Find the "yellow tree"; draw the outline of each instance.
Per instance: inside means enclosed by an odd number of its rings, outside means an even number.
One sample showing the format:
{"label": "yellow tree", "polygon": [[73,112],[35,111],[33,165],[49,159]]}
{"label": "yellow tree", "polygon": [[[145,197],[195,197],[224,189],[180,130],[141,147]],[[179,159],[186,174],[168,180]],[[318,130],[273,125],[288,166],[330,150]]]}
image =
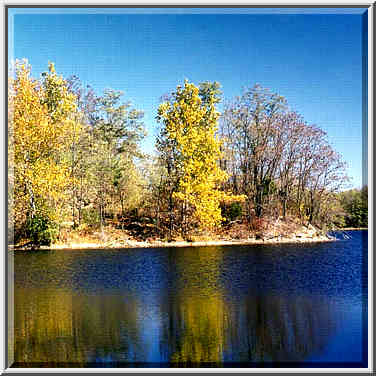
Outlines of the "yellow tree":
{"label": "yellow tree", "polygon": [[9,124],[12,136],[9,146],[12,152],[14,167],[14,208],[22,211],[23,215],[19,220],[38,216],[53,221],[59,220],[66,196],[67,188],[71,183],[69,167],[66,153],[70,145],[79,132],[79,126],[73,120],[73,114],[76,109],[75,104],[75,96],[68,91],[65,81],[55,73],[53,64],[49,64],[49,72],[44,74],[42,84],[30,77],[31,67],[26,61],[16,62],[14,77],[11,82],[11,88],[9,98],[13,112]]}
{"label": "yellow tree", "polygon": [[220,190],[220,185],[228,179],[227,174],[219,167],[218,162],[221,156],[221,143],[217,136],[218,122],[220,114],[215,107],[218,99],[214,91],[210,89],[210,85],[206,85],[206,91],[201,90],[193,84],[185,80],[184,87],[178,86],[176,91],[172,95],[170,100],[161,104],[158,113],[158,120],[163,122],[167,138],[173,142],[180,156],[182,172],[177,191],[173,193],[174,197],[182,202],[184,211],[188,206],[194,207],[194,213],[201,229],[212,229],[222,221],[220,203],[224,201],[243,200],[243,196],[235,196]]}

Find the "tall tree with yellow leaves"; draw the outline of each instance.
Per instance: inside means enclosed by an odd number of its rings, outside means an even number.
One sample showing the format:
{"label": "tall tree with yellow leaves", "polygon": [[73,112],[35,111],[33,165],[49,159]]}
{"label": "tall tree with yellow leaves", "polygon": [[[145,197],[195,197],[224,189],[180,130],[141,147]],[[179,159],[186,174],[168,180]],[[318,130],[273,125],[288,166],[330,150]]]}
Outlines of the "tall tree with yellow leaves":
{"label": "tall tree with yellow leaves", "polygon": [[[76,97],[68,91],[64,79],[56,74],[53,64],[49,64],[49,72],[43,74],[43,79],[41,83],[31,77],[31,68],[27,61],[16,62],[13,78],[10,83],[9,103],[13,113],[9,120],[9,126],[11,137],[9,147],[12,152],[14,166],[13,173],[13,199],[14,212],[18,214],[17,222],[20,226],[28,223],[29,227],[45,229],[48,222],[58,222],[62,217],[67,188],[71,182],[69,163],[66,153],[70,145],[78,135],[81,127],[75,123],[73,115],[76,109],[75,104]],[[49,243],[49,235],[42,240],[36,236],[33,241],[37,243],[42,242]]]}
{"label": "tall tree with yellow leaves", "polygon": [[165,125],[162,131],[175,147],[179,155],[179,163],[181,170],[177,191],[173,193],[173,197],[182,203],[182,228],[185,233],[186,218],[185,213],[189,207],[194,208],[194,214],[200,229],[212,229],[222,222],[220,203],[224,201],[242,200],[243,196],[235,196],[220,190],[220,184],[227,180],[228,176],[219,166],[218,162],[221,156],[221,143],[217,135],[219,112],[214,108],[219,99],[215,90],[216,86],[207,83],[199,88],[185,80],[184,87],[178,86],[176,92],[172,93],[170,100],[160,104],[157,119]]}

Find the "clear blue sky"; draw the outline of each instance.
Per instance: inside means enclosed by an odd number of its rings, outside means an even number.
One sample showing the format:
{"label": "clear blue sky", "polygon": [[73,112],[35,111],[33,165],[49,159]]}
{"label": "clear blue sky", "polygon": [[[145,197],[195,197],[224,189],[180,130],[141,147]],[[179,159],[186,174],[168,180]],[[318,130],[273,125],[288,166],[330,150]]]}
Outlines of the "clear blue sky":
{"label": "clear blue sky", "polygon": [[90,84],[100,94],[105,87],[125,91],[124,99],[129,100],[145,112],[145,122],[149,135],[142,146],[145,151],[153,152],[156,125],[155,118],[161,95],[171,91],[186,78],[195,83],[206,81],[220,81],[224,98],[229,99],[241,93],[243,87],[258,83],[284,96],[292,109],[303,115],[307,122],[318,125],[327,132],[330,142],[348,164],[348,173],[352,178],[352,186],[360,187],[364,178],[362,174],[362,14],[366,9],[308,10],[211,10],[194,11],[187,9],[163,10],[110,9],[96,10],[63,9],[59,10],[35,9],[9,9],[9,59],[27,58],[32,65],[34,78],[47,69],[48,60],[54,62],[57,72],[66,77],[75,74],[85,83]]}

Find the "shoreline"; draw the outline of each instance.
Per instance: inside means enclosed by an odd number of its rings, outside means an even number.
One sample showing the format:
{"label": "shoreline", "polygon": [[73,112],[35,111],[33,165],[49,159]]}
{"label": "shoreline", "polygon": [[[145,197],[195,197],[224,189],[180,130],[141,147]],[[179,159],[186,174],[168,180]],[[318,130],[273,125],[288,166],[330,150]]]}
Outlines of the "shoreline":
{"label": "shoreline", "polygon": [[[311,225],[293,229],[293,223],[288,224],[290,232],[284,223],[284,228],[275,224],[271,226],[271,230],[261,236],[254,233],[246,234],[244,230],[242,236],[235,236],[229,233],[220,235],[214,235],[205,239],[194,239],[190,240],[176,239],[169,242],[158,238],[141,240],[131,236],[121,237],[109,227],[103,239],[98,233],[94,233],[91,237],[73,236],[64,240],[60,240],[54,244],[47,246],[32,247],[30,243],[19,245],[8,245],[8,249],[16,251],[61,250],[102,250],[107,249],[111,250],[118,249],[174,248],[185,247],[226,246],[279,245],[286,244],[303,244],[335,241],[340,240],[328,233],[324,235]],[[368,230],[367,228],[342,228],[334,230],[343,232],[357,230],[355,231]]]}
{"label": "shoreline", "polygon": [[174,241],[170,242],[156,241],[152,242],[144,241],[138,241],[130,240],[123,242],[97,243],[74,243],[56,244],[49,246],[41,246],[37,248],[16,248],[9,244],[8,249],[19,250],[36,250],[78,250],[101,249],[108,249],[155,248],[168,248],[191,247],[216,246],[243,245],[261,245],[265,244],[269,245],[288,244],[297,244],[329,242],[336,241],[337,239],[333,237],[323,236],[317,236],[313,237],[295,237],[291,238],[281,237],[265,239],[256,239],[252,238],[248,239],[244,239],[197,241],[192,242],[184,241]]}
{"label": "shoreline", "polygon": [[346,228],[342,228],[334,230],[336,231],[361,231],[368,230],[368,227],[362,227],[358,228],[354,227],[350,227]]}

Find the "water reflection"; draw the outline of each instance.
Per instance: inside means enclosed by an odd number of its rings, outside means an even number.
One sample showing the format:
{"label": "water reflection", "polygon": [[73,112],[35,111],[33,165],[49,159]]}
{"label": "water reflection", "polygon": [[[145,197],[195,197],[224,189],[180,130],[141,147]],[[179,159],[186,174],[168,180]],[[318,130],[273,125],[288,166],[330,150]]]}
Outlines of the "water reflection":
{"label": "water reflection", "polygon": [[35,289],[17,289],[16,296],[15,335],[16,339],[15,360],[22,362],[58,362],[80,363],[110,360],[115,361],[132,361],[135,354],[142,353],[145,349],[141,347],[139,327],[139,305],[134,297],[104,296],[75,296],[63,291]]}
{"label": "water reflection", "polygon": [[171,337],[170,345],[171,349],[170,361],[176,363],[188,363],[219,362],[223,361],[223,353],[226,345],[225,340],[225,333],[228,327],[228,308],[224,301],[219,279],[222,260],[222,251],[215,247],[202,247],[204,248],[186,249],[181,250],[174,259],[174,264],[177,271],[176,288],[170,314],[173,316],[172,325],[169,329]]}
{"label": "water reflection", "polygon": [[[146,304],[132,296],[120,295],[93,296],[87,295],[74,296],[64,291],[33,289],[18,289],[16,293],[16,344],[15,359],[20,362],[67,362],[71,363],[104,362],[158,362],[189,363],[235,361],[233,362],[301,361],[314,352],[322,350],[335,329],[334,317],[338,317],[334,307],[323,301],[317,302],[304,298],[264,296],[246,298],[241,305],[229,305],[218,295],[210,296],[180,296],[168,302],[158,302],[155,315]],[[167,316],[160,315],[162,308],[168,309]]]}
{"label": "water reflection", "polygon": [[[328,283],[327,292],[319,279],[315,290],[299,273],[293,277],[294,287],[287,284],[287,271],[293,266],[296,273],[299,262],[305,265],[305,278],[311,278],[307,266],[307,258],[303,261],[292,248],[276,263],[270,253],[256,256],[251,252],[241,252],[228,248],[205,247],[167,250],[107,251],[73,252],[68,255],[63,252],[52,252],[39,255],[17,254],[15,268],[15,359],[18,366],[102,366],[181,366],[267,364],[313,361],[325,358],[325,362],[347,361],[361,361],[363,341],[361,335],[361,300],[358,295],[359,288],[354,286],[353,293],[348,291],[346,279],[337,274],[336,295],[332,293],[333,285]],[[315,267],[323,262],[322,273],[332,273],[329,254],[320,250],[322,260],[316,258]],[[356,277],[352,284],[362,283]]]}
{"label": "water reflection", "polygon": [[231,324],[229,336],[230,342],[229,349],[226,355],[227,361],[254,362],[295,362],[304,361],[308,355],[316,351],[322,350],[335,329],[334,313],[334,307],[324,300],[317,301],[304,297],[260,296],[256,297],[251,296],[246,299],[242,305],[232,307],[233,317],[232,323],[237,322],[236,326]]}

